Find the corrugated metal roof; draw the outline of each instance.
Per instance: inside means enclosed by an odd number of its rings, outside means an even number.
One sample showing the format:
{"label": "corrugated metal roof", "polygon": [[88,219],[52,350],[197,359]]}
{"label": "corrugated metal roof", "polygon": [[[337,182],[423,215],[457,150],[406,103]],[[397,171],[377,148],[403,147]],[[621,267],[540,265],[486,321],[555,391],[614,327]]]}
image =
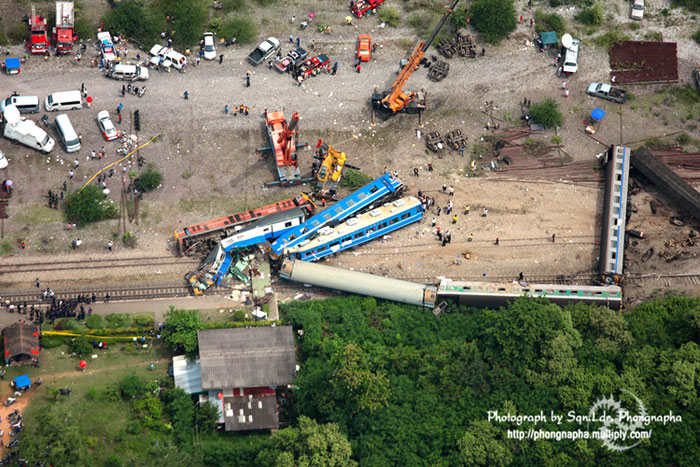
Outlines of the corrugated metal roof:
{"label": "corrugated metal roof", "polygon": [[195,394],[203,392],[202,385],[200,360],[193,361],[187,360],[185,356],[175,356],[173,359],[173,373],[175,386],[183,389],[188,394]]}
{"label": "corrugated metal roof", "polygon": [[224,403],[225,425],[225,431],[239,431],[250,430],[271,429],[279,427],[278,407],[275,395],[247,395],[236,397],[224,397]]}
{"label": "corrugated metal roof", "polygon": [[237,388],[287,385],[294,379],[296,362],[292,326],[217,329],[198,331],[202,389]]}

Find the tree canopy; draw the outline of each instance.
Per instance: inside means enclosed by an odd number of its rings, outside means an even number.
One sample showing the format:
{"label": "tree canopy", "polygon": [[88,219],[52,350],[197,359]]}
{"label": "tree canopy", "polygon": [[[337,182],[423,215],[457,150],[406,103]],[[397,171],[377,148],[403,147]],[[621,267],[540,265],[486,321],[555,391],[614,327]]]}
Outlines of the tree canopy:
{"label": "tree canopy", "polygon": [[118,210],[112,201],[107,195],[103,193],[101,188],[96,185],[89,185],[80,191],[72,192],[66,196],[64,207],[64,211],[68,222],[73,223],[83,226],[95,222],[116,217],[118,214]]}
{"label": "tree canopy", "polygon": [[[581,305],[562,307],[540,300],[519,300],[499,310],[453,307],[454,312],[437,318],[423,309],[365,298],[355,297],[291,303],[283,306],[286,322],[303,331],[295,398],[298,415],[323,423],[336,423],[352,444],[352,458],[362,465],[446,466],[451,465],[556,465],[613,463],[625,465],[695,465],[700,463],[700,430],[698,388],[700,377],[700,299],[671,297],[651,302],[622,313],[607,308]],[[597,440],[509,440],[506,430],[534,428],[555,431],[586,429],[575,422],[522,424],[488,421],[488,411],[513,414],[566,413],[587,414],[596,400],[612,395],[634,414],[634,401],[623,391],[630,391],[644,402],[649,414],[681,414],[683,423],[651,423],[652,437],[629,451],[612,453]],[[292,448],[287,456],[278,454],[279,466],[298,458]]]}
{"label": "tree canopy", "polygon": [[472,23],[476,30],[481,33],[488,42],[493,43],[498,43],[516,29],[517,25],[517,18],[513,0],[475,0],[472,5],[470,11]]}
{"label": "tree canopy", "polygon": [[171,307],[165,316],[164,328],[162,333],[163,341],[174,353],[184,353],[191,358],[196,358],[198,350],[198,332],[202,327],[198,311],[186,310],[178,310]]}

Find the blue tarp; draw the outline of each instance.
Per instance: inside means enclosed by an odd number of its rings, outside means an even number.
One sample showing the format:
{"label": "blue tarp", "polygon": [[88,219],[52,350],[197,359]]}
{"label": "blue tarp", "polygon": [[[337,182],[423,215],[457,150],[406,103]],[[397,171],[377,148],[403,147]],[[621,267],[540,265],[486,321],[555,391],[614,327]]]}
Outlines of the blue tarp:
{"label": "blue tarp", "polygon": [[600,122],[605,115],[605,111],[599,108],[594,108],[591,114],[591,118]]}
{"label": "blue tarp", "polygon": [[5,68],[8,69],[18,69],[21,67],[19,58],[6,58],[4,64],[5,62]]}
{"label": "blue tarp", "polygon": [[14,378],[14,381],[17,389],[20,389],[31,386],[31,382],[29,376],[25,374]]}

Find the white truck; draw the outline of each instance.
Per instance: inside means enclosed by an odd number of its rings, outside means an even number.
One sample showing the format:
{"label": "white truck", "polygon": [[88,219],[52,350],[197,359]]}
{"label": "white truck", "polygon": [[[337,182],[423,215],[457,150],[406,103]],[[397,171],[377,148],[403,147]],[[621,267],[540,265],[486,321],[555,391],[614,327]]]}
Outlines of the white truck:
{"label": "white truck", "polygon": [[3,136],[15,142],[20,143],[44,153],[49,153],[55,147],[55,142],[44,130],[39,127],[32,121],[20,116],[18,109],[13,105],[6,107],[3,113],[4,118],[3,129]]}
{"label": "white truck", "polygon": [[106,66],[111,62],[116,60],[116,56],[114,52],[114,46],[111,34],[105,31],[97,33],[98,45]]}

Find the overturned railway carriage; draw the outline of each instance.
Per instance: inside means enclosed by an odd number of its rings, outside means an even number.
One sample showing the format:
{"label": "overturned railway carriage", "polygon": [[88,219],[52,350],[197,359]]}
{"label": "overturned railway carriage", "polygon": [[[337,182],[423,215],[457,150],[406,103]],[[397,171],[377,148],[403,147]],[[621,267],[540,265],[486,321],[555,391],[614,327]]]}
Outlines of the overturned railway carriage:
{"label": "overturned railway carriage", "polygon": [[309,214],[313,212],[315,206],[308,195],[303,192],[295,197],[261,207],[214,219],[182,228],[175,231],[174,240],[178,254],[183,255],[203,254],[215,248],[220,241],[243,229],[249,223],[269,215],[298,208],[302,208]]}
{"label": "overturned railway carriage", "polygon": [[602,281],[606,283],[619,283],[623,273],[623,266],[627,203],[628,182],[631,153],[628,148],[620,146],[613,146],[608,150],[607,157],[605,195],[602,227],[600,261],[600,270]]}
{"label": "overturned railway carriage", "polygon": [[285,258],[280,271],[280,276],[288,280],[360,295],[371,296],[392,301],[430,308],[434,308],[436,300],[436,288],[432,286],[410,282],[313,263]]}
{"label": "overturned railway carriage", "polygon": [[545,298],[554,303],[562,305],[581,303],[604,306],[614,309],[620,309],[622,302],[622,291],[620,287],[615,285],[601,286],[583,286],[550,284],[500,283],[457,281],[443,278],[438,289],[438,298],[443,299],[450,298],[455,300],[460,304],[477,307],[495,307],[504,306],[520,297]]}
{"label": "overturned railway carriage", "polygon": [[315,261],[321,258],[352,248],[388,234],[405,226],[423,219],[423,211],[421,202],[416,197],[405,197],[383,205],[370,211],[350,218],[335,227],[325,227],[319,230],[318,235],[312,239],[306,239],[295,247],[289,248],[285,251],[288,257],[308,261]]}
{"label": "overturned railway carriage", "polygon": [[302,224],[282,236],[272,243],[270,250],[270,257],[275,260],[280,258],[287,249],[294,248],[305,240],[311,238],[324,227],[332,227],[359,212],[369,207],[374,203],[380,200],[387,201],[385,197],[400,192],[404,186],[401,180],[389,174],[385,174],[343,199],[312,217]]}
{"label": "overturned railway carriage", "polygon": [[215,250],[216,256],[209,271],[212,275],[213,282],[218,285],[223,277],[227,273],[232,261],[231,251],[235,249],[243,248],[267,242],[283,235],[287,232],[303,223],[306,217],[305,212],[302,208],[296,208],[292,210],[270,215],[253,223],[236,234],[221,241],[219,245]]}

